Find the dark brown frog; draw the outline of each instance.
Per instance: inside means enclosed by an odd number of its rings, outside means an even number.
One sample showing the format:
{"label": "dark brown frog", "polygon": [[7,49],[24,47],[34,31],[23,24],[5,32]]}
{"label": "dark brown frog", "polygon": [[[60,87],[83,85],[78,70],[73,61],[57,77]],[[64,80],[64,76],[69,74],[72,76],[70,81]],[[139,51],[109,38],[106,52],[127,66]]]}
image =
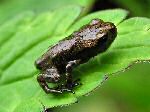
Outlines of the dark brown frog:
{"label": "dark brown frog", "polygon": [[[38,76],[37,79],[40,85],[46,93],[61,93],[65,91],[72,91],[73,87],[77,85],[78,85],[78,81],[73,81],[72,74],[72,70],[74,67],[87,62],[89,59],[97,55],[98,54],[103,52],[107,50],[117,35],[117,31],[116,27],[113,23],[109,22],[105,22],[99,19],[93,19],[89,24],[85,25],[79,29],[80,30],[74,32],[74,33],[60,41],[55,45],[49,48],[47,52],[44,54],[35,62],[36,66],[41,72]],[[57,83],[61,81],[62,80],[60,77],[65,74],[65,83],[55,88],[50,88],[47,83]]]}

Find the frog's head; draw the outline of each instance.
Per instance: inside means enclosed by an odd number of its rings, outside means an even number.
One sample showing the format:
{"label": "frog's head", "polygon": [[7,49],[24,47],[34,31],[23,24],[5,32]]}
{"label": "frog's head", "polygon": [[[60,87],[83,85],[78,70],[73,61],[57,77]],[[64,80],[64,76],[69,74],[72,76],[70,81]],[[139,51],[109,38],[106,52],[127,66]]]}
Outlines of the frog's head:
{"label": "frog's head", "polygon": [[97,34],[97,38],[101,38],[107,35],[108,38],[112,38],[116,37],[117,33],[117,28],[116,27],[113,23],[109,22],[104,22],[103,20],[99,19],[93,19],[93,21],[92,19],[90,23],[89,23],[91,28],[89,29],[95,30],[96,34]]}
{"label": "frog's head", "polygon": [[96,33],[96,37],[98,41],[99,39],[100,44],[106,47],[107,49],[113,41],[117,35],[117,29],[115,25],[113,23],[109,22],[105,22],[102,20],[98,19],[94,19],[90,22],[91,28],[92,30],[92,27],[95,31]]}

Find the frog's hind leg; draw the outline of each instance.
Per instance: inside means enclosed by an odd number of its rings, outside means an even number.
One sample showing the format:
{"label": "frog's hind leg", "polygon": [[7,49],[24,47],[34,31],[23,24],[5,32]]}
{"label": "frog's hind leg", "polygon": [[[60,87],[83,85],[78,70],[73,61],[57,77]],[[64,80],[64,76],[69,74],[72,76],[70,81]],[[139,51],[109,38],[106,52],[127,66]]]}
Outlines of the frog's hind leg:
{"label": "frog's hind leg", "polygon": [[39,84],[42,88],[47,94],[50,93],[62,93],[62,91],[58,90],[57,90],[54,88],[49,88],[49,87],[46,81],[45,82],[45,77],[43,75],[39,75],[37,78],[37,80]]}
{"label": "frog's hind leg", "polygon": [[53,68],[48,69],[43,73],[41,73],[41,74],[37,76],[37,80],[39,84],[46,93],[62,93],[62,91],[55,88],[50,88],[47,83],[54,83],[55,81],[55,83],[59,81],[59,76],[60,76],[57,71],[57,69],[53,67]]}

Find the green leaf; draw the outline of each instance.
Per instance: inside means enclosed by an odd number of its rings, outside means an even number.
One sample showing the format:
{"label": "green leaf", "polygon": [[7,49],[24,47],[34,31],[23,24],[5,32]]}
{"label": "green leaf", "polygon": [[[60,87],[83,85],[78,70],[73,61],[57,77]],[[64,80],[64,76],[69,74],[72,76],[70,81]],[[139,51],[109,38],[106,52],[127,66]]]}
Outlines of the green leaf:
{"label": "green leaf", "polygon": [[59,7],[63,7],[69,5],[80,5],[87,8],[85,9],[88,10],[95,0],[68,0],[70,1],[66,0],[2,0],[4,1],[0,1],[0,16],[1,14],[0,20],[0,24],[1,24],[5,21],[10,19],[16,15],[17,15],[24,12],[32,10],[36,14],[38,14],[52,10],[58,9]]}
{"label": "green leaf", "polygon": [[[0,81],[1,86],[0,90],[4,92],[0,95],[0,99],[2,100],[1,104],[4,108],[6,104],[7,104],[7,108],[11,111],[26,111],[25,107],[32,107],[31,111],[33,111],[36,107],[40,108],[35,104],[39,104],[40,101],[47,107],[51,107],[68,104],[76,102],[78,97],[82,95],[86,94],[91,91],[99,85],[106,79],[104,73],[101,73],[94,68],[95,72],[91,71],[82,72],[79,67],[74,73],[81,77],[81,81],[83,85],[75,90],[76,94],[71,94],[71,93],[59,95],[49,94],[50,95],[45,94],[43,90],[39,86],[36,80],[36,74],[38,73],[34,66],[34,61],[47,49],[49,45],[51,45],[55,43],[66,35],[67,35],[66,31],[78,16],[80,12],[80,8],[72,6],[66,8],[58,10],[52,13],[45,13],[31,19],[29,19],[33,21],[28,21],[25,25],[18,30],[16,34],[10,37],[9,41],[6,41],[3,46],[1,46],[0,56],[2,60],[0,62],[0,67],[2,70]],[[115,10],[102,11],[99,13],[92,14],[79,20],[79,22],[84,20],[84,23],[88,23],[90,19],[95,18],[102,18],[107,17],[113,12],[114,15],[118,15],[118,17],[113,16],[108,20],[114,20],[116,24],[122,21],[125,17],[127,13],[123,10],[119,9]],[[94,60],[87,63],[91,66],[98,62]],[[74,27],[82,27],[75,23],[70,29]],[[31,97],[35,103],[25,103],[30,102]],[[87,65],[82,67],[88,67]],[[6,96],[10,96],[10,97],[6,98]],[[13,94],[11,96],[9,94]]]}
{"label": "green leaf", "polygon": [[31,111],[36,112],[43,112],[44,108],[44,105],[39,101],[33,99],[29,99],[29,100],[23,102],[18,105],[14,111],[15,112],[33,112]]}
{"label": "green leaf", "polygon": [[19,15],[15,18],[13,18],[13,19],[8,21],[4,23],[2,23],[4,24],[0,26],[0,35],[1,33],[0,42],[0,47],[7,41],[9,40],[12,35],[16,35],[14,34],[20,29],[18,28],[24,27],[24,25],[28,23],[33,18],[34,14],[31,12],[26,12],[24,13]]}

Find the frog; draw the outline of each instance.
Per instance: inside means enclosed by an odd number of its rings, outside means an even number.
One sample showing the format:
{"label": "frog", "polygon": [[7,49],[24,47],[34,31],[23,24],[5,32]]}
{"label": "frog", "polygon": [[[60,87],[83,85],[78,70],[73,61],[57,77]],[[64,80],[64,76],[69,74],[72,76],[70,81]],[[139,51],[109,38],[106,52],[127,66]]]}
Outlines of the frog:
{"label": "frog", "polygon": [[[73,89],[77,86],[81,84],[79,79],[75,80],[73,78],[73,70],[78,66],[87,62],[92,58],[104,52],[108,49],[115,39],[117,35],[117,29],[114,23],[110,22],[104,22],[102,19],[94,18],[89,23],[84,25],[78,30],[75,31],[71,34],[50,47],[49,48],[44,54],[35,61],[36,68],[40,71],[39,75],[37,76],[37,80],[42,89],[48,94],[51,93],[56,93],[73,92]],[[50,87],[49,88],[48,83],[53,83],[57,85],[56,87]],[[58,84],[63,80],[64,80],[62,84]]]}

